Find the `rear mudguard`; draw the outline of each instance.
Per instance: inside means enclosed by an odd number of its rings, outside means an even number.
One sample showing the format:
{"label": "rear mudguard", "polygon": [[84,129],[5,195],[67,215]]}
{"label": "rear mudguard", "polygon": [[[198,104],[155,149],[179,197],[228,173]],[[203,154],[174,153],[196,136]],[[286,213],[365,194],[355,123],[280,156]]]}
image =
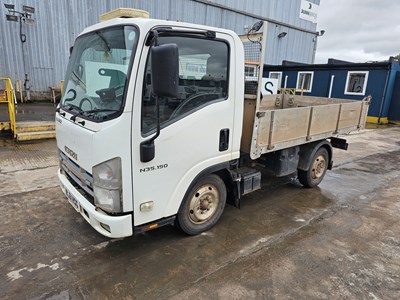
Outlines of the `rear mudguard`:
{"label": "rear mudguard", "polygon": [[333,162],[332,160],[333,152],[331,143],[327,140],[320,140],[322,141],[318,141],[303,145],[300,146],[299,158],[298,169],[301,170],[306,171],[309,169],[312,162],[312,159],[317,151],[322,147],[324,147],[327,151],[329,155],[328,169],[332,169]]}

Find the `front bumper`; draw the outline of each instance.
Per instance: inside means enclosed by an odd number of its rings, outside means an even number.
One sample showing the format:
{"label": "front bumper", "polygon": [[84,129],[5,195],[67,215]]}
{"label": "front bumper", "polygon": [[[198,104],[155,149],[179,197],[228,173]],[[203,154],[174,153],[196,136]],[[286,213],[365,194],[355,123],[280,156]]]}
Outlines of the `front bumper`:
{"label": "front bumper", "polygon": [[119,238],[133,235],[133,228],[132,215],[114,216],[110,216],[99,210],[83,197],[68,180],[58,169],[58,176],[60,181],[60,185],[63,192],[69,199],[73,198],[74,205],[71,204],[93,228],[103,235],[112,238]]}

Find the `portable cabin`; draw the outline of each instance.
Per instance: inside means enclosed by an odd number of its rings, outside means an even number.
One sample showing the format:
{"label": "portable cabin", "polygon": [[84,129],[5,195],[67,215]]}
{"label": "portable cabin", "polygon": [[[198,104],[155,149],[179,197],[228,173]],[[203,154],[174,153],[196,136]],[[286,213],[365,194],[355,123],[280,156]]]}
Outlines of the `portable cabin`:
{"label": "portable cabin", "polygon": [[384,124],[389,122],[400,123],[400,71],[399,62],[395,57],[390,57],[389,61],[378,62],[356,63],[347,62],[334,59],[329,59],[327,64],[304,64],[287,61],[283,61],[282,65],[265,65],[263,76],[267,78],[277,78],[279,83],[279,88],[290,88],[295,89],[297,93],[302,93],[305,95],[336,98],[346,98],[356,100],[361,100],[368,95],[372,95],[372,102],[369,111],[367,121],[371,123],[377,123]]}

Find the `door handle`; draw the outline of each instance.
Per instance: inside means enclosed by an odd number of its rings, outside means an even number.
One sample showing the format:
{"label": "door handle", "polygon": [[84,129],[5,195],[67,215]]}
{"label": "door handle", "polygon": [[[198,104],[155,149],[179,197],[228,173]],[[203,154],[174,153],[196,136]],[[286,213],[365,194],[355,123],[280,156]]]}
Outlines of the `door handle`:
{"label": "door handle", "polygon": [[219,143],[219,150],[220,152],[228,150],[229,146],[229,129],[227,128],[220,130]]}

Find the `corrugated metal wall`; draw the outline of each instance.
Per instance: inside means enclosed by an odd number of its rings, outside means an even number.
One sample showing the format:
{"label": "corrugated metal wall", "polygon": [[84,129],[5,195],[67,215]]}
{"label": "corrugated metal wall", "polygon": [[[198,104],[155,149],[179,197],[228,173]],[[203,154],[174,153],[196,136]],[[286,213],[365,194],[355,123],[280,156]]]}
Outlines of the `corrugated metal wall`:
{"label": "corrugated metal wall", "polygon": [[[75,38],[85,27],[97,23],[100,14],[119,7],[131,7],[149,11],[152,18],[175,20],[186,22],[191,22],[230,29],[240,34],[245,32],[244,26],[250,26],[260,19],[256,16],[289,24],[289,27],[269,22],[268,33],[267,50],[265,62],[269,64],[280,64],[283,59],[307,63],[312,63],[314,44],[316,24],[300,19],[299,14],[301,0],[282,1],[278,0],[178,0],[118,0],[112,1],[96,0],[11,0],[9,2],[15,4],[16,9],[22,9],[23,4],[35,7],[36,11],[34,15],[35,22],[34,26],[24,26],[27,37],[26,45],[28,61],[27,63],[33,91],[47,91],[49,86],[59,85],[59,80],[63,79],[69,55],[69,49]],[[7,11],[2,4],[0,10],[0,77],[11,77],[14,83],[17,78],[23,80],[24,76],[21,45],[19,39],[19,27],[17,22],[7,22],[5,16]],[[283,31],[288,33],[286,37],[280,39],[276,36]],[[319,5],[320,0],[308,0]]]}

